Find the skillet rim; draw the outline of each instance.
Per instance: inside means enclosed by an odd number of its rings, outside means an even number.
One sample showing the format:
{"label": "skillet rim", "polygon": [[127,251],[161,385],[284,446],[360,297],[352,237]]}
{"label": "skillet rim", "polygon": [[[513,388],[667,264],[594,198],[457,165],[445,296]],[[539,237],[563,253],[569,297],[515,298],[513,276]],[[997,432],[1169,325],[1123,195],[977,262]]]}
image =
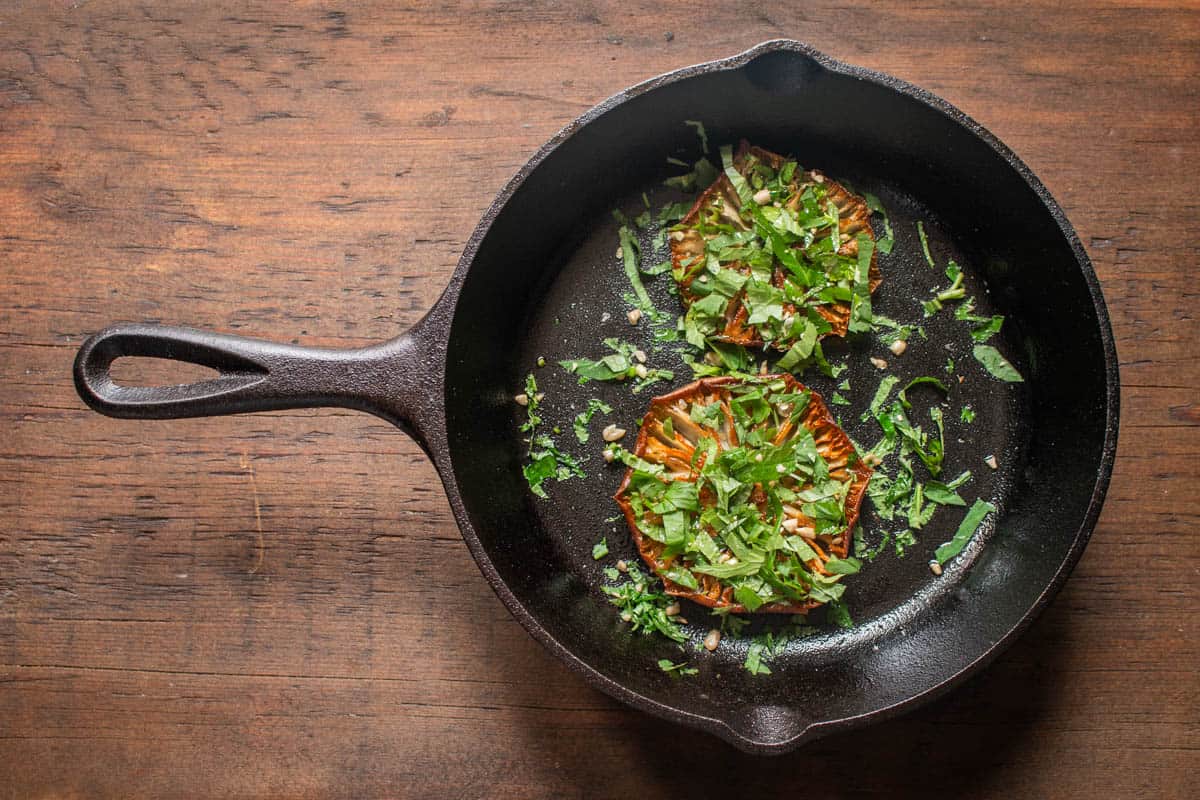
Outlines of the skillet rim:
{"label": "skillet rim", "polygon": [[[632,707],[681,725],[710,732],[741,750],[753,754],[782,754],[823,736],[887,719],[940,697],[983,669],[1009,647],[1058,594],[1083,552],[1096,526],[1111,478],[1117,446],[1120,404],[1120,383],[1117,353],[1109,316],[1094,268],[1079,238],[1064,212],[1037,176],[1011,149],[969,116],[940,97],[894,76],[841,62],[799,41],[773,38],[732,56],[677,69],[635,84],[599,103],[566,125],[538,149],[499,192],[471,234],[447,286],[426,317],[416,324],[413,331],[442,329],[440,340],[434,345],[441,372],[441,407],[425,430],[426,443],[444,487],[456,521],[473,559],[503,604],[532,637],[594,687]],[[446,412],[447,372],[453,325],[463,285],[486,236],[517,190],[555,150],[576,132],[624,102],[664,86],[701,75],[744,68],[760,56],[785,51],[808,59],[831,73],[867,81],[910,97],[966,129],[989,147],[1016,172],[1041,201],[1068,244],[1091,295],[1104,356],[1105,396],[1104,441],[1089,502],[1068,550],[1044,590],[1007,633],[948,678],[901,701],[862,714],[805,723],[798,732],[784,739],[761,739],[742,729],[732,720],[685,711],[636,692],[585,663],[538,622],[503,581],[474,530],[460,492],[449,447]]]}

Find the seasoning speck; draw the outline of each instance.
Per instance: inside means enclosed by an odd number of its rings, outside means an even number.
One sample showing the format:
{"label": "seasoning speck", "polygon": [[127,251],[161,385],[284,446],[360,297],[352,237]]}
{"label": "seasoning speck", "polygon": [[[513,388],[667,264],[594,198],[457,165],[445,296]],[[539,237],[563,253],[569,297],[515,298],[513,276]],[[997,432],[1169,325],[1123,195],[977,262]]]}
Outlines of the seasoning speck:
{"label": "seasoning speck", "polygon": [[941,565],[936,561],[929,561],[929,567],[931,571],[935,576],[939,576],[943,574],[943,569]]}
{"label": "seasoning speck", "polygon": [[642,313],[640,309],[634,308],[627,313],[627,319],[631,325],[637,325],[642,317]]}
{"label": "seasoning speck", "polygon": [[514,399],[517,404],[521,406],[527,406],[529,402],[528,394],[522,393],[515,396]]}
{"label": "seasoning speck", "polygon": [[869,358],[870,363],[878,369],[882,370],[888,368],[888,362],[882,358],[874,357]]}
{"label": "seasoning speck", "polygon": [[705,649],[711,652],[716,650],[721,640],[721,630],[713,628],[706,636],[703,643]]}

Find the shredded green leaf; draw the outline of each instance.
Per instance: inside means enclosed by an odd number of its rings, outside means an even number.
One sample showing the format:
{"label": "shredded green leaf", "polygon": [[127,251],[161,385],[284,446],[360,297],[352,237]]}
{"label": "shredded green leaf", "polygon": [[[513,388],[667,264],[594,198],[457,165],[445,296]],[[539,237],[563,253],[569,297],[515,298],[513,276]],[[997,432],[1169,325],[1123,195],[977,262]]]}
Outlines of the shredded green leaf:
{"label": "shredded green leaf", "polygon": [[989,373],[1000,380],[1008,382],[1023,382],[1023,378],[1014,366],[993,346],[982,344],[976,344],[973,349],[973,354],[977,361],[982,364]]}
{"label": "shredded green leaf", "polygon": [[770,675],[772,670],[766,663],[782,654],[789,643],[816,633],[816,629],[808,624],[804,616],[794,616],[793,622],[777,631],[765,631],[753,637],[748,647],[746,656],[742,667],[753,675]]}
{"label": "shredded green leaf", "polygon": [[840,599],[835,599],[828,604],[827,609],[827,618],[842,628],[852,628],[855,624],[845,603]]}
{"label": "shredded green leaf", "polygon": [[950,287],[936,292],[933,298],[922,303],[923,309],[926,317],[934,315],[944,307],[944,303],[954,300],[961,300],[965,295],[965,289],[963,285],[964,276],[959,266],[952,260],[947,263],[946,274],[952,283]]}
{"label": "shredded green leaf", "polygon": [[935,558],[938,563],[943,565],[952,558],[959,554],[974,535],[987,515],[996,511],[996,506],[978,498],[968,511],[959,527],[950,542],[940,545],[935,552]]}
{"label": "shredded green leaf", "polygon": [[573,423],[574,432],[577,438],[580,443],[586,443],[589,439],[589,431],[588,427],[593,416],[598,412],[604,414],[608,414],[612,412],[612,407],[597,398],[590,399],[586,410],[575,417]]}
{"label": "shredded green leaf", "polygon": [[609,554],[607,542],[605,537],[595,544],[592,551],[592,556],[594,560],[600,560]]}
{"label": "shredded green leaf", "polygon": [[702,121],[692,120],[684,120],[685,124],[695,129],[700,140],[702,151],[707,154],[709,151],[709,143],[707,133],[704,125]]}
{"label": "shredded green leaf", "polygon": [[1000,331],[1004,321],[1004,317],[1000,315],[994,315],[990,317],[983,317],[974,314],[975,301],[972,296],[955,309],[955,319],[972,323],[971,336],[976,343],[985,342]]}
{"label": "shredded green leaf", "polygon": [[531,372],[526,379],[525,388],[527,420],[519,427],[521,431],[527,434],[529,464],[523,466],[523,474],[534,495],[543,498],[547,497],[543,484],[552,477],[560,482],[573,477],[586,477],[577,459],[559,450],[549,435],[536,432],[542,420],[538,414],[541,398],[535,378]]}
{"label": "shredded green leaf", "polygon": [[679,678],[683,676],[691,676],[698,674],[698,669],[693,667],[689,667],[687,660],[677,664],[668,659],[660,659],[657,663],[660,669],[674,678]]}
{"label": "shredded green leaf", "polygon": [[634,345],[609,337],[602,342],[612,353],[597,360],[583,358],[562,360],[558,364],[568,371],[578,376],[578,382],[582,385],[592,380],[605,381],[624,381],[628,379],[635,379],[632,391],[638,393],[655,382],[673,380],[674,371],[648,367],[643,364],[638,350]]}
{"label": "shredded green leaf", "polygon": [[627,582],[612,586],[601,587],[612,603],[621,609],[622,620],[628,622],[634,630],[648,635],[656,632],[676,642],[687,641],[687,633],[680,623],[665,613],[665,609],[674,602],[668,595],[651,587],[650,580],[634,565],[628,565]]}
{"label": "shredded green leaf", "polygon": [[886,210],[881,203],[878,197],[870,193],[864,193],[863,197],[871,211],[882,216],[885,229],[884,235],[876,242],[879,253],[890,254],[893,250],[895,239],[894,234],[890,220]]}
{"label": "shredded green leaf", "polygon": [[935,263],[930,251],[924,226],[922,221],[917,221],[916,225],[918,232],[919,238],[924,256],[927,263],[930,268],[935,268]]}
{"label": "shredded green leaf", "polygon": [[929,376],[922,376],[913,379],[899,392],[898,396],[901,403],[905,409],[911,409],[912,407],[907,398],[907,391],[917,385],[930,385],[934,386],[944,394],[948,394],[949,390],[941,380],[935,377]]}

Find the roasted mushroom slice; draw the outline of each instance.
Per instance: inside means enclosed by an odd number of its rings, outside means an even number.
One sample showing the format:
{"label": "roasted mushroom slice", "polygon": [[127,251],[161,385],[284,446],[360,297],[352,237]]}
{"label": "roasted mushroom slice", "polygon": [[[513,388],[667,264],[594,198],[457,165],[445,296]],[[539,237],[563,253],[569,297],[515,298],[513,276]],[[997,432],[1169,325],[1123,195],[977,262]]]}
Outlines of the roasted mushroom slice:
{"label": "roasted mushroom slice", "polygon": [[736,153],[722,148],[725,171],[701,196],[669,236],[674,277],[687,310],[685,318],[690,339],[708,338],[735,344],[771,347],[783,351],[826,335],[844,336],[852,328],[857,308],[869,309],[870,295],[882,281],[876,257],[867,201],[817,171],[806,171],[794,161],[742,141]]}
{"label": "roasted mushroom slice", "polygon": [[629,467],[615,498],[623,511],[636,546],[649,568],[663,579],[667,592],[707,606],[738,612],[802,613],[841,596],[841,578],[856,571],[859,563],[849,557],[851,533],[872,472],[860,459],[851,441],[836,424],[821,397],[786,374],[743,379],[725,377],[704,379],[653,400],[643,422]]}

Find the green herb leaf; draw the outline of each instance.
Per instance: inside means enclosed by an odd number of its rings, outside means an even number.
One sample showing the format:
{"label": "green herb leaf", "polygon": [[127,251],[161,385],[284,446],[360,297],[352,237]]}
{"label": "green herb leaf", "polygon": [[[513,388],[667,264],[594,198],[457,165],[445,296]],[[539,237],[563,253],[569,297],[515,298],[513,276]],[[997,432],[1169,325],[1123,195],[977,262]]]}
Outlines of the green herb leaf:
{"label": "green herb leaf", "polygon": [[630,230],[626,225],[621,225],[618,230],[624,270],[627,278],[632,288],[637,301],[637,307],[645,313],[654,314],[658,313],[643,284],[640,277],[640,246]]}
{"label": "green herb leaf", "polygon": [[685,642],[688,634],[677,621],[665,613],[665,609],[675,601],[668,596],[650,587],[648,578],[635,566],[630,564],[626,582],[615,586],[605,586],[601,588],[612,603],[620,608],[623,619],[627,619],[633,630],[649,635],[656,632],[676,642]]}
{"label": "green herb leaf", "polygon": [[906,529],[895,534],[894,539],[894,547],[897,557],[902,558],[907,554],[908,548],[915,546],[917,542],[915,537],[911,530]]}
{"label": "green herb leaf", "polygon": [[684,120],[685,124],[694,128],[696,131],[701,143],[702,151],[707,154],[709,151],[709,145],[707,133],[703,122],[695,120]]}
{"label": "green herb leaf", "polygon": [[574,432],[577,438],[580,443],[586,443],[589,439],[589,433],[588,426],[595,413],[599,412],[603,414],[608,414],[612,412],[612,407],[596,398],[589,399],[587,410],[575,416],[573,423]]}
{"label": "green herb leaf", "polygon": [[892,252],[894,245],[894,234],[891,223],[886,210],[882,205],[878,197],[870,193],[864,193],[863,195],[868,207],[872,212],[880,214],[882,216],[885,229],[885,234],[876,242],[879,252],[886,255]]}
{"label": "green herb leaf", "polygon": [[607,542],[605,537],[595,544],[592,551],[592,556],[594,560],[600,560],[609,554]]}
{"label": "green herb leaf", "polygon": [[920,242],[925,259],[930,268],[935,268],[935,263],[929,249],[928,242],[924,226],[922,221],[917,221],[916,225],[918,232]]}
{"label": "green herb leaf", "polygon": [[835,557],[825,563],[825,567],[830,573],[846,575],[855,574],[860,571],[862,564],[857,558],[848,558],[842,559]]}
{"label": "green herb leaf", "polygon": [[829,602],[827,606],[827,618],[842,628],[853,628],[855,624],[845,603],[839,598]]}
{"label": "green herb leaf", "polygon": [[1023,378],[1013,365],[1004,358],[996,348],[989,345],[978,344],[973,347],[973,355],[994,377],[1007,382],[1023,382]]}
{"label": "green herb leaf", "polygon": [[937,378],[929,376],[923,376],[912,379],[899,393],[898,396],[901,403],[905,409],[913,408],[907,399],[907,391],[915,386],[926,384],[934,386],[944,394],[948,394],[949,390],[943,382]]}
{"label": "green herb leaf", "polygon": [[891,391],[899,381],[897,377],[892,375],[888,375],[883,378],[878,386],[867,412],[862,415],[862,420],[865,421],[872,417],[878,417],[880,411]]}
{"label": "green herb leaf", "polygon": [[688,662],[684,661],[677,664],[668,659],[661,659],[657,662],[659,669],[675,678],[679,678],[683,676],[691,676],[698,674],[698,669],[693,667],[688,667]]}
{"label": "green herb leaf", "polygon": [[736,168],[733,160],[732,149],[731,145],[723,145],[720,149],[720,154],[725,175],[730,181],[743,207],[748,207],[753,201],[753,191],[746,180]]}
{"label": "green herb leaf", "polygon": [[865,333],[871,330],[872,317],[869,278],[869,269],[875,245],[874,241],[865,234],[859,234],[856,239],[858,246],[858,255],[854,275],[848,331],[855,333]]}
{"label": "green herb leaf", "polygon": [[[707,158],[703,157],[694,163],[690,172],[669,178],[664,181],[665,186],[677,188],[685,192],[693,192],[702,187],[706,187],[716,180],[720,172]],[[687,166],[687,164],[676,159],[667,158],[668,162],[680,166]]]}
{"label": "green herb leaf", "polygon": [[970,405],[964,405],[960,412],[960,420],[968,424],[973,422],[976,416],[975,412]]}
{"label": "green herb leaf", "polygon": [[974,535],[984,519],[988,514],[996,511],[996,506],[978,498],[968,511],[959,527],[950,542],[940,545],[935,552],[935,558],[939,564],[943,565],[950,559],[959,554]]}
{"label": "green herb leaf", "polygon": [[924,487],[924,497],[931,502],[942,505],[966,506],[965,501],[951,488],[946,484],[936,481],[928,481]]}
{"label": "green herb leaf", "polygon": [[971,335],[974,341],[981,343],[986,341],[1000,331],[1004,320],[1004,316],[996,315],[989,317],[978,316],[974,314],[975,300],[971,297],[958,307],[955,311],[955,319],[973,324]]}

